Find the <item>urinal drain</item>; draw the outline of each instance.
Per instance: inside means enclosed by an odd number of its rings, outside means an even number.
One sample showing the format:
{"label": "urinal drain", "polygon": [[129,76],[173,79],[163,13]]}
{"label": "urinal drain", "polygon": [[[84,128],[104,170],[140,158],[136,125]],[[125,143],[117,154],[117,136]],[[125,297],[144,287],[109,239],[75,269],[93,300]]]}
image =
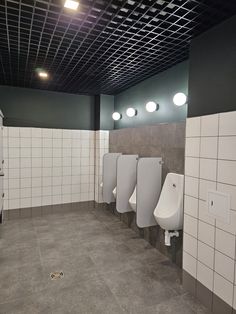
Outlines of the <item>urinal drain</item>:
{"label": "urinal drain", "polygon": [[50,277],[52,281],[53,280],[62,279],[64,277],[64,273],[61,271],[59,272],[58,271],[50,273]]}

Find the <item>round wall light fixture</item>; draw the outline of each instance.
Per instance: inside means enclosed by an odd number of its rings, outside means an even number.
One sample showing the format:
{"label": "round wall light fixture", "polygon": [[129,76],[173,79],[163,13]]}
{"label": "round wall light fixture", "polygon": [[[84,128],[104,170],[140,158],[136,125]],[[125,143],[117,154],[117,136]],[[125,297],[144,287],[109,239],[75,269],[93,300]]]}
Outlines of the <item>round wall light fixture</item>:
{"label": "round wall light fixture", "polygon": [[137,113],[137,111],[133,108],[128,108],[126,111],[126,115],[129,117],[134,117]]}
{"label": "round wall light fixture", "polygon": [[114,112],[112,115],[113,120],[118,121],[116,120],[120,120],[122,116],[121,115],[119,112]]}
{"label": "round wall light fixture", "polygon": [[153,112],[159,109],[159,105],[157,104],[153,101],[148,101],[150,102],[146,103],[146,110],[149,112]]}
{"label": "round wall light fixture", "polygon": [[176,106],[182,106],[182,105],[186,104],[187,100],[187,96],[183,93],[180,92],[180,93],[175,94],[173,98],[173,101]]}

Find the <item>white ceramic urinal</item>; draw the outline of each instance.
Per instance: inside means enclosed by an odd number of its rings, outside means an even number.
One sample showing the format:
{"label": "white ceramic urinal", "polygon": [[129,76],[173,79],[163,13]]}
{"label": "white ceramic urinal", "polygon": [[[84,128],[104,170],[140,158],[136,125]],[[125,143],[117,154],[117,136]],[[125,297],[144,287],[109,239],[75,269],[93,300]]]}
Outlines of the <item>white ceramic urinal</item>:
{"label": "white ceramic urinal", "polygon": [[[172,173],[169,173],[166,177],[160,196],[159,200],[156,207],[154,211],[154,216],[157,222],[161,228],[165,230],[165,244],[169,246],[170,244],[170,238],[173,236],[179,236],[177,230],[181,230],[183,226],[183,202],[184,180],[184,175]],[[176,232],[168,232],[171,230]]]}
{"label": "white ceramic urinal", "polygon": [[117,190],[116,186],[113,190],[113,192],[112,192],[115,199],[116,199],[117,194]]}
{"label": "white ceramic urinal", "polygon": [[133,210],[133,211],[137,212],[136,211],[137,206],[136,208],[137,203],[136,192],[137,188],[136,186],[129,200],[129,204],[130,206]]}

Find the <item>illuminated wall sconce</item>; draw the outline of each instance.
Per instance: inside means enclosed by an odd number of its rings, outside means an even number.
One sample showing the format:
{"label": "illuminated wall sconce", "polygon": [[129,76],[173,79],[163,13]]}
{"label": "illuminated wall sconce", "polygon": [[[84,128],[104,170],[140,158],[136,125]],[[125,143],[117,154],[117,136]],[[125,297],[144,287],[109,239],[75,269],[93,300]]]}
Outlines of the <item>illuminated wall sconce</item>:
{"label": "illuminated wall sconce", "polygon": [[136,110],[133,108],[128,108],[126,111],[126,115],[129,117],[133,117],[137,114],[137,110]]}
{"label": "illuminated wall sconce", "polygon": [[118,112],[114,112],[112,115],[113,120],[117,121],[121,119],[122,117],[122,115]]}
{"label": "illuminated wall sconce", "polygon": [[159,105],[152,101],[149,101],[146,105],[146,110],[151,113],[152,112],[157,111],[159,109]]}
{"label": "illuminated wall sconce", "polygon": [[173,101],[176,106],[184,106],[182,105],[186,104],[187,100],[187,96],[183,93],[180,92],[180,93],[175,94],[173,98]]}

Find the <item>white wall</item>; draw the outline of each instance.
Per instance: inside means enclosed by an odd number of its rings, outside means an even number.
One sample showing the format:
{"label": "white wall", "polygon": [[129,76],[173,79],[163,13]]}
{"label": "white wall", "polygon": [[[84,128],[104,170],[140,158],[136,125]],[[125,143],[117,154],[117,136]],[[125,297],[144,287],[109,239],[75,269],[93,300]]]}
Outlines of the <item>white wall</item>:
{"label": "white wall", "polygon": [[102,174],[103,156],[104,154],[109,152],[109,131],[96,131],[96,142],[95,140],[96,146],[96,150],[95,154],[96,162],[95,160],[96,165],[95,170],[95,200],[98,204],[103,202],[102,193],[101,182],[102,184]]}
{"label": "white wall", "polygon": [[[187,119],[186,131],[185,172],[184,240],[183,267],[187,272],[231,306],[236,310],[236,252],[235,248],[236,242],[236,138],[236,112],[229,112]],[[215,189],[222,192],[229,193],[231,198],[230,224],[223,223],[209,214],[206,206],[207,192],[210,189]]]}
{"label": "white wall", "polygon": [[95,159],[95,131],[33,128],[4,127],[4,157],[5,161],[4,170],[5,174],[4,181],[4,190],[5,196],[4,209],[9,209],[31,207],[56,204],[94,200]]}

